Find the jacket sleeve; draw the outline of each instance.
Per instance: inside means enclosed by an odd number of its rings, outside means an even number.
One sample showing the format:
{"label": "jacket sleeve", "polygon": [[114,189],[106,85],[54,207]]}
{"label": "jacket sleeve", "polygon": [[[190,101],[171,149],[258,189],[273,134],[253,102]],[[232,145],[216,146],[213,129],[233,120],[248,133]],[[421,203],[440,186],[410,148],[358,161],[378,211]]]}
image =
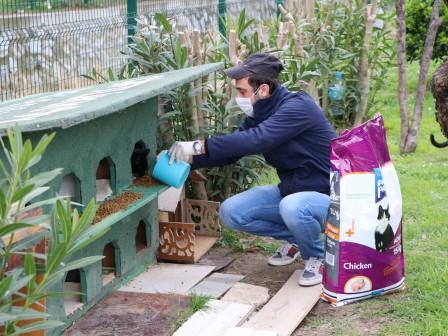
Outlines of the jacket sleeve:
{"label": "jacket sleeve", "polygon": [[203,154],[199,155],[194,155],[193,157],[193,161],[191,165],[192,170],[200,168],[206,168],[222,166],[234,163],[234,162],[238,161],[240,157],[231,157],[223,159],[221,158],[216,158],[212,159],[208,156],[210,155]]}
{"label": "jacket sleeve", "polygon": [[[200,168],[208,168],[213,167],[222,166],[234,163],[240,159],[240,157],[232,157],[224,159],[217,158],[211,159],[207,153],[202,155],[197,155],[193,156],[193,161],[191,165],[192,170]],[[242,121],[237,132],[249,129],[247,122],[247,117],[242,120]],[[211,139],[207,139],[207,148],[208,146],[208,141]]]}
{"label": "jacket sleeve", "polygon": [[245,130],[227,135],[214,137],[208,139],[208,155],[210,160],[221,159],[227,159],[233,157],[241,157],[247,155],[257,154],[269,152],[278,146],[308,129],[312,126],[312,115],[316,108],[308,102],[302,100],[301,103],[294,99],[290,99],[281,105],[279,109],[268,118],[256,126]]}

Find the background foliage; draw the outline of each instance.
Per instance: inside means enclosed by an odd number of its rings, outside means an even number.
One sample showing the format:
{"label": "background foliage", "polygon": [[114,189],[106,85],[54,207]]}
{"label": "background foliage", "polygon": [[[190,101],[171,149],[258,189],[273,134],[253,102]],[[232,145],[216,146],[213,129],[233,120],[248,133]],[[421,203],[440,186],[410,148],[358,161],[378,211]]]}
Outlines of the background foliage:
{"label": "background foliage", "polygon": [[[232,66],[229,51],[231,30],[235,31],[237,36],[236,56],[241,60],[254,52],[272,52],[284,61],[285,69],[280,76],[280,80],[291,91],[305,90],[314,95],[317,102],[322,105],[329,118],[338,129],[351,126],[359,103],[360,93],[358,89],[359,77],[359,64],[364,35],[364,1],[360,0],[316,2],[315,17],[310,19],[291,13],[281,15],[277,18],[262,22],[247,18],[244,9],[238,17],[227,16],[225,21],[226,35],[211,31],[201,35],[200,56],[192,55],[190,33],[178,31],[171,19],[160,14],[156,14],[156,23],[139,22],[139,28],[126,54],[129,62],[117,75],[111,71],[102,75],[93,70],[88,77],[99,82],[127,78],[179,69],[198,64],[213,62],[223,62],[225,67]],[[232,88],[227,77],[219,72],[198,83],[186,85],[165,95],[160,101],[160,150],[169,148],[174,141],[183,141],[231,133],[237,129],[243,115],[236,105],[232,96]],[[245,190],[257,180],[265,166],[264,160],[257,155],[243,158],[231,165],[206,170],[207,181],[206,186],[208,198],[220,201],[235,193]],[[389,12],[377,16],[386,23],[382,28],[375,28],[369,54],[371,78],[369,100],[369,107],[374,104],[377,91],[384,83],[384,75],[393,59],[395,51],[389,29],[393,14]],[[328,112],[327,91],[336,70],[344,73],[345,97],[345,113],[342,118],[333,119]],[[282,24],[289,24],[291,28],[287,31],[285,43],[279,43],[279,29]],[[199,129],[194,128],[196,110],[200,115]],[[202,96],[200,107],[193,97]],[[375,112],[368,110],[367,117]],[[389,1],[379,1],[385,4]]]}
{"label": "background foliage", "polygon": [[[406,40],[407,58],[411,61],[420,59],[422,55],[427,31],[431,16],[433,0],[406,0]],[[448,7],[442,4],[440,11],[440,17],[445,21],[439,28],[431,59],[439,60],[448,55],[448,25],[446,24],[448,21]]]}

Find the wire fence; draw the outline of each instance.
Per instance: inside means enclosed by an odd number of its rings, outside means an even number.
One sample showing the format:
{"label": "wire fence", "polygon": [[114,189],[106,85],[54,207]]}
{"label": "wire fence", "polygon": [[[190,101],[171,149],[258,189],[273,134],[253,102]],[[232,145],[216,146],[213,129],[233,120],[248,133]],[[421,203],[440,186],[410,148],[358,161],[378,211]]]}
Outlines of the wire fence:
{"label": "wire fence", "polygon": [[278,0],[110,0],[0,0],[0,102],[32,94],[74,88],[93,84],[90,80],[83,78],[81,74],[87,74],[94,68],[99,71],[110,67],[117,71],[125,61],[121,51],[125,50],[129,36],[135,26],[135,18],[153,18],[154,14],[159,12],[175,18],[177,26],[186,30],[198,29],[204,31],[211,29],[218,30],[220,21],[219,17],[226,14],[237,15],[245,7],[248,16],[261,19],[276,15]]}

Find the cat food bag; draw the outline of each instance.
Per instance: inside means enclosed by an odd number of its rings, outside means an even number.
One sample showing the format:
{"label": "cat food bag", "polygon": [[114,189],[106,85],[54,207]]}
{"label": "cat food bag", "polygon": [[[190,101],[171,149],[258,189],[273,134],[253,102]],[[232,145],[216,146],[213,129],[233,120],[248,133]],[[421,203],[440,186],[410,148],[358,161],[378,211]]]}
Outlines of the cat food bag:
{"label": "cat food bag", "polygon": [[378,114],[373,119],[342,134],[331,142],[330,206],[325,230],[326,238],[325,265],[323,277],[323,287],[322,298],[337,306],[404,288],[404,260],[402,242],[402,200],[398,177],[390,158],[387,146],[385,130],[382,116]]}

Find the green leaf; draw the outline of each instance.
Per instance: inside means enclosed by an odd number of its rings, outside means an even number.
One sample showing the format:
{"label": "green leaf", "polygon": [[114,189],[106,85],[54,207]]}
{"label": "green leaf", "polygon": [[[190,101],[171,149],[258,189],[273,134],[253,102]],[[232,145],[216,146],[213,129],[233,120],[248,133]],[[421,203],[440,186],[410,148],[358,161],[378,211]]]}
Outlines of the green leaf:
{"label": "green leaf", "polygon": [[91,199],[88,204],[85,208],[80,218],[79,219],[78,226],[74,229],[73,234],[74,237],[78,237],[82,232],[84,232],[87,227],[91,224],[96,214],[96,208],[95,199]]}
{"label": "green leaf", "polygon": [[156,20],[160,23],[167,32],[171,34],[173,31],[172,32],[172,27],[167,19],[164,15],[160,13],[156,13],[155,16]]}
{"label": "green leaf", "polygon": [[67,243],[63,242],[60,242],[59,244],[55,246],[54,250],[48,255],[47,269],[47,273],[51,273],[55,271],[59,266],[62,262],[66,256],[67,248]]}
{"label": "green leaf", "polygon": [[31,253],[27,253],[25,256],[24,261],[24,266],[25,274],[35,276],[36,274],[36,266],[34,260],[34,259]]}
{"label": "green leaf", "polygon": [[63,238],[65,242],[69,242],[70,241],[71,233],[71,222],[70,218],[69,209],[66,208],[60,200],[59,200],[57,201],[56,202],[56,208],[57,218],[58,218],[61,225],[61,229]]}
{"label": "green leaf", "polygon": [[13,279],[14,278],[10,275],[5,277],[0,281],[0,298],[2,298],[9,289],[11,286]]}
{"label": "green leaf", "polygon": [[45,186],[46,187],[40,187],[36,188],[30,192],[24,197],[23,196],[22,202],[25,204],[29,202],[34,199],[34,198],[39,196],[48,190],[49,190],[49,187]]}
{"label": "green leaf", "polygon": [[35,156],[42,155],[55,136],[57,134],[54,132],[49,135],[45,134],[44,135],[36,146],[33,151],[33,156]]}
{"label": "green leaf", "polygon": [[107,232],[114,223],[115,221],[113,214],[112,216],[106,218],[100,223],[90,226],[88,229],[81,233],[69,250],[69,254],[75,253],[92,242],[96,240]]}
{"label": "green leaf", "polygon": [[57,168],[50,171],[48,171],[42,172],[36,175],[35,175],[28,180],[28,184],[33,184],[37,187],[40,187],[48,183],[63,172],[63,168]]}
{"label": "green leaf", "polygon": [[30,248],[42,241],[42,239],[46,237],[48,233],[47,231],[40,231],[31,234],[27,236],[19,241],[16,242],[12,245],[11,252],[17,252],[25,250]]}
{"label": "green leaf", "polygon": [[40,321],[35,323],[29,324],[23,327],[16,327],[16,331],[13,333],[9,335],[11,336],[17,336],[27,332],[35,331],[40,330],[45,330],[57,327],[63,326],[64,324],[63,322],[52,320],[47,320],[43,321]]}
{"label": "green leaf", "polygon": [[9,295],[16,292],[25,287],[26,287],[29,282],[33,279],[33,275],[28,275],[24,276],[22,275],[21,277],[15,278],[10,287],[7,293],[5,293],[5,295]]}
{"label": "green leaf", "polygon": [[0,188],[0,218],[4,218],[3,217],[6,211],[6,201],[4,192]]}
{"label": "green leaf", "polygon": [[0,312],[0,325],[4,325],[6,322],[10,322],[19,320],[19,319],[16,315],[4,313]]}
{"label": "green leaf", "polygon": [[16,191],[16,192],[13,196],[11,202],[13,203],[17,201],[21,200],[34,189],[35,186],[31,184],[29,185],[27,185],[20,189]]}
{"label": "green leaf", "polygon": [[28,205],[21,209],[20,210],[18,213],[21,214],[28,211],[33,209],[36,208],[48,205],[53,205],[55,204],[57,200],[63,199],[63,197],[62,196],[58,196],[56,197],[55,197],[32,203],[29,205]]}
{"label": "green leaf", "polygon": [[101,255],[102,256],[93,256],[87,257],[80,259],[75,260],[60,268],[56,269],[56,273],[64,273],[64,274],[69,271],[75,269],[79,269],[99,261],[103,259],[105,257]]}
{"label": "green leaf", "polygon": [[28,138],[23,145],[22,149],[22,153],[19,160],[18,165],[18,169],[19,171],[23,171],[26,169],[24,169],[28,164],[28,163],[32,157],[32,145],[30,140]]}
{"label": "green leaf", "polygon": [[21,223],[13,223],[0,228],[0,237],[3,237],[11,233],[25,228],[33,227],[35,226],[31,224]]}
{"label": "green leaf", "polygon": [[182,112],[180,111],[169,111],[171,112],[167,112],[162,115],[158,117],[159,121],[164,121],[172,119],[176,116],[182,115]]}

